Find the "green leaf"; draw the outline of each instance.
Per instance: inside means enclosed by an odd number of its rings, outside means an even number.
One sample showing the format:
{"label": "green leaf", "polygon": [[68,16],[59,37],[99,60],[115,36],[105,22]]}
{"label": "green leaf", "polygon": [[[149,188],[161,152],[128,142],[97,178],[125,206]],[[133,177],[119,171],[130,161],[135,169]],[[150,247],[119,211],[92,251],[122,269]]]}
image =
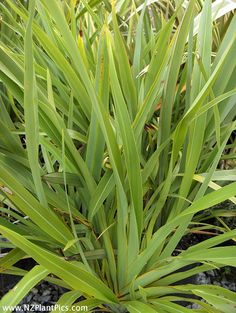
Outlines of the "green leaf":
{"label": "green leaf", "polygon": [[209,285],[205,286],[201,285],[199,286],[191,285],[187,285],[182,287],[177,287],[181,290],[189,290],[195,294],[195,295],[199,296],[208,302],[215,308],[221,312],[228,313],[230,313],[234,311],[236,306],[236,302],[235,293],[224,288],[217,286],[213,286]]}
{"label": "green leaf", "polygon": [[93,217],[101,207],[103,203],[114,188],[115,186],[114,178],[113,174],[109,171],[107,171],[101,179],[91,199],[89,206],[89,219],[92,219]]}
{"label": "green leaf", "polygon": [[14,248],[16,249],[13,249],[5,255],[5,256],[0,259],[0,272],[1,272],[9,268],[24,257],[26,253],[18,248]]}
{"label": "green leaf", "polygon": [[[118,53],[114,52],[117,58],[119,68],[120,78],[122,88],[125,100],[126,100],[127,106],[129,112],[129,116],[131,121],[133,120],[136,114],[137,110],[137,95],[135,86],[130,66],[129,61],[128,54],[127,56],[126,48],[124,43],[123,38],[120,33],[115,11],[114,3],[113,2],[112,13],[112,17],[114,33],[114,45],[115,49]],[[125,75],[122,74],[125,73]]]}
{"label": "green leaf", "polygon": [[116,297],[108,287],[92,274],[86,271],[82,263],[73,264],[68,262],[54,254],[32,243],[23,237],[14,232],[13,232],[2,226],[0,226],[0,231],[5,236],[17,246],[20,246],[25,252],[33,257],[37,262],[43,266],[50,272],[54,274],[63,280],[75,290],[79,290],[85,293],[98,299],[113,303],[117,302]]}
{"label": "green leaf", "polygon": [[[53,173],[49,173],[42,176],[43,180],[44,180],[50,183],[54,184],[58,184],[62,185],[64,184],[63,173],[61,172],[55,172]],[[66,177],[66,183],[69,185],[74,186],[78,186],[82,187],[82,185],[77,174],[69,173],[65,173]]]}
{"label": "green leaf", "polygon": [[183,257],[187,260],[191,259],[195,261],[208,261],[220,264],[236,267],[236,259],[235,255],[236,249],[234,246],[226,246],[228,247],[211,248],[206,250],[202,250],[202,254],[203,255],[199,254],[199,251],[191,252],[187,253],[187,252],[183,254]]}
{"label": "green leaf", "polygon": [[132,209],[134,209],[139,236],[141,235],[142,226],[143,222],[142,201],[142,182],[141,175],[139,154],[138,153],[133,131],[131,126],[131,122],[122,92],[120,86],[117,75],[115,67],[113,55],[111,49],[109,50],[110,64],[110,77],[112,93],[114,98],[114,102],[115,106],[117,119],[122,140],[128,176],[131,195],[132,201]]}
{"label": "green leaf", "polygon": [[27,273],[8,293],[4,295],[0,302],[0,306],[3,307],[10,306],[8,307],[13,307],[20,303],[20,301],[29,293],[32,288],[47,276],[50,272],[43,267],[44,266],[37,265]]}
{"label": "green leaf", "polygon": [[183,218],[201,211],[205,209],[215,205],[233,196],[236,194],[236,183],[232,183],[220,189],[210,193],[201,198],[196,201],[183,212],[176,217],[171,221],[167,223],[156,231],[147,245],[146,249],[143,250],[136,259],[131,266],[131,270],[129,274],[129,279],[132,280],[132,278],[139,274],[142,269],[147,263],[148,261],[161,245],[164,241],[174,229],[182,223]]}
{"label": "green leaf", "polygon": [[26,137],[27,151],[30,165],[32,173],[37,194],[40,201],[43,206],[47,207],[47,201],[44,192],[41,179],[38,161],[38,149],[39,145],[38,128],[38,107],[36,89],[36,81],[34,71],[32,31],[32,26],[35,8],[35,0],[33,0],[30,3],[29,13],[30,11],[29,20],[26,28],[25,41],[25,61],[24,94],[24,107],[25,125]]}
{"label": "green leaf", "polygon": [[164,311],[160,309],[156,310],[155,309],[150,306],[152,305],[147,304],[137,301],[127,301],[126,304],[125,304],[130,313],[141,313],[145,312],[150,313],[156,313],[154,312],[160,313],[164,313]]}
{"label": "green leaf", "polygon": [[[186,11],[183,19],[177,33],[175,35],[173,45],[173,52],[171,58],[167,76],[166,79],[167,80],[166,85],[164,92],[160,115],[160,125],[158,137],[158,141],[161,145],[170,135],[171,127],[172,112],[174,103],[175,96],[175,92],[178,76],[180,66],[182,61],[182,57],[185,46],[186,38],[188,34],[193,15],[194,1],[190,0]],[[162,155],[161,160],[163,163],[163,168],[162,172],[166,172],[166,163],[168,159],[167,155],[168,151],[166,149]]]}
{"label": "green leaf", "polygon": [[61,313],[63,312],[63,308],[65,307],[69,309],[76,300],[81,297],[81,293],[78,291],[71,291],[64,293],[57,302],[54,306],[53,310],[51,312],[57,313]]}
{"label": "green leaf", "polygon": [[1,168],[0,177],[0,185],[2,188],[6,187],[5,192],[6,196],[23,212],[30,217],[33,222],[37,225],[44,231],[57,241],[61,242],[65,245],[67,241],[72,239],[73,237],[70,231],[64,223],[58,218],[54,212],[44,207],[12,176],[6,169],[6,168],[0,159],[0,170]]}

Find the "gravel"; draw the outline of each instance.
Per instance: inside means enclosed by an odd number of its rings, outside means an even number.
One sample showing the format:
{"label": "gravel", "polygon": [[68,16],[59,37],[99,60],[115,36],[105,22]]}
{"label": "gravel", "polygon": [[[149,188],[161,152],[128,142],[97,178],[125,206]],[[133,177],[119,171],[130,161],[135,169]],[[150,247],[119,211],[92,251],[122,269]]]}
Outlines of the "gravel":
{"label": "gravel", "polygon": [[[32,289],[18,305],[18,308],[21,308],[21,310],[17,309],[17,313],[21,311],[25,313],[35,312],[36,313],[41,313],[42,311],[42,307],[44,312],[48,312],[51,310],[47,310],[47,307],[53,307],[55,304],[59,299],[66,291],[67,290],[59,286],[43,281]],[[15,311],[12,312],[16,312],[16,309]]]}
{"label": "gravel", "polygon": [[195,283],[198,284],[204,284],[217,285],[225,288],[234,292],[236,292],[236,270],[235,268],[225,267],[227,268],[217,269],[212,270],[204,273],[201,273],[196,276]]}
{"label": "gravel", "polygon": [[[236,292],[236,268],[226,267],[225,268],[212,270],[196,275],[193,283],[200,285],[216,285],[222,287],[223,287],[234,292]],[[199,309],[201,307],[200,306],[196,304],[192,304],[187,306],[187,308],[195,309]]]}

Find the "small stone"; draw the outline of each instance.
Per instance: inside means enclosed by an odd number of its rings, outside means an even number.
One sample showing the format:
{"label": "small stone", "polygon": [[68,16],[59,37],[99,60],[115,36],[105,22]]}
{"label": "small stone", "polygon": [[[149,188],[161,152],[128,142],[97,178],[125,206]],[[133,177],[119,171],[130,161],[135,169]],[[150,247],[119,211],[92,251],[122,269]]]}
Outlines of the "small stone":
{"label": "small stone", "polygon": [[58,287],[58,291],[61,295],[62,294],[65,292],[65,289],[59,286]]}
{"label": "small stone", "polygon": [[33,288],[31,291],[31,293],[36,294],[38,293],[38,289],[37,288]]}
{"label": "small stone", "polygon": [[39,298],[40,296],[41,295],[37,294],[33,296],[33,300],[35,300]]}
{"label": "small stone", "polygon": [[25,298],[25,302],[27,303],[31,303],[30,302],[32,299],[34,295],[35,294],[31,293]]}
{"label": "small stone", "polygon": [[44,292],[43,290],[42,296],[47,296],[51,294],[50,290],[45,290]]}
{"label": "small stone", "polygon": [[207,275],[211,276],[215,276],[215,274],[214,270],[209,270],[208,272],[207,270]]}
{"label": "small stone", "polygon": [[221,284],[219,282],[215,281],[213,281],[213,285],[215,285],[220,286]]}
{"label": "small stone", "polygon": [[208,277],[207,276],[205,273],[199,273],[196,278],[196,284],[209,284],[210,282],[210,278]]}
{"label": "small stone", "polygon": [[193,309],[200,309],[201,307],[199,304],[193,303],[191,307]]}
{"label": "small stone", "polygon": [[42,300],[45,302],[47,302],[51,300],[51,295],[47,295],[47,296],[42,297]]}

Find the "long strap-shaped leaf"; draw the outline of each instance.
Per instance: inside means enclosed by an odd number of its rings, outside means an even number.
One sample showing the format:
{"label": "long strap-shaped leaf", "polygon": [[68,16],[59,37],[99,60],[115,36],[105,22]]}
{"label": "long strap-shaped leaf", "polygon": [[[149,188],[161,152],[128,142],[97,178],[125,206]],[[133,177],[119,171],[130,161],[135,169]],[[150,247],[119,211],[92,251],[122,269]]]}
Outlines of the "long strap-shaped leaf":
{"label": "long strap-shaped leaf", "polygon": [[[114,100],[117,121],[120,132],[123,145],[125,159],[131,196],[129,232],[128,261],[129,265],[137,257],[139,249],[139,239],[141,236],[143,224],[142,189],[142,180],[141,175],[140,162],[136,144],[133,131],[131,126],[131,122],[124,98],[123,97],[121,89],[116,72],[113,55],[111,48],[111,44],[108,40],[108,44],[110,63],[110,75],[111,87]],[[126,220],[118,217],[120,223],[123,223],[123,227],[121,231],[125,232],[126,224],[125,226]],[[124,248],[122,245],[120,250],[118,246],[118,259],[121,257],[120,252],[124,253]],[[120,208],[125,208],[124,203],[120,202]],[[122,261],[124,265],[124,257]]]}
{"label": "long strap-shaped leaf", "polygon": [[[0,302],[0,306],[1,308],[6,307],[12,307],[12,308],[19,303],[36,284],[37,284],[49,274],[49,271],[42,266],[40,265],[36,265],[33,269],[28,272],[14,287],[14,288],[9,291],[1,300]],[[10,312],[12,311],[7,311]]]}
{"label": "long strap-shaped leaf", "polygon": [[[178,77],[178,72],[182,61],[182,57],[185,45],[185,41],[189,31],[189,29],[193,14],[194,2],[190,0],[189,4],[180,27],[176,35],[176,39],[173,48],[173,53],[170,61],[170,65],[167,78],[167,82],[166,87],[164,92],[160,115],[160,125],[158,139],[159,143],[162,143],[170,136],[171,126],[172,111],[175,95],[175,90]],[[161,158],[163,171],[162,169],[161,177],[167,170],[166,163],[168,160],[168,150],[165,150]]]}
{"label": "long strap-shaped leaf", "polygon": [[47,201],[45,196],[41,179],[39,166],[38,161],[38,148],[39,144],[38,127],[38,108],[36,90],[36,81],[34,73],[33,51],[32,30],[33,17],[34,17],[35,0],[30,1],[29,13],[30,11],[29,19],[26,30],[25,39],[25,67],[24,90],[24,106],[25,122],[26,140],[28,156],[32,174],[37,194],[40,201],[47,208]]}
{"label": "long strap-shaped leaf", "polygon": [[236,34],[234,34],[229,42],[229,43],[224,52],[221,59],[217,65],[209,79],[204,86],[194,101],[192,105],[181,120],[177,126],[174,133],[173,140],[173,158],[174,162],[175,162],[178,156],[179,151],[181,148],[185,139],[189,123],[192,121],[200,109],[203,102],[209,94],[214,83],[219,75],[220,72],[224,64],[228,57],[228,55],[231,49],[235,42],[236,36]]}
{"label": "long strap-shaped leaf", "polygon": [[65,17],[57,1],[53,0],[50,1],[42,0],[42,2],[55,20],[58,28],[61,33],[63,38],[67,44],[68,51],[71,57],[74,62],[74,65],[80,75],[83,82],[89,95],[90,95],[94,110],[96,114],[105,138],[108,148],[109,154],[115,175],[118,181],[119,179],[121,186],[123,181],[123,170],[121,158],[120,153],[112,127],[109,120],[107,112],[102,104],[95,91],[95,88],[91,80],[84,64],[82,56],[80,54],[76,44],[67,24]]}
{"label": "long strap-shaped leaf", "polygon": [[61,309],[64,307],[70,307],[79,297],[80,299],[81,293],[78,291],[71,291],[64,293],[57,302],[54,309],[50,312],[57,313],[64,312]]}
{"label": "long strap-shaped leaf", "polygon": [[116,115],[121,136],[122,139],[128,176],[133,208],[135,211],[136,219],[137,227],[138,225],[139,236],[141,235],[143,219],[142,204],[142,181],[141,176],[140,161],[136,143],[133,131],[131,125],[131,121],[129,115],[119,82],[116,72],[115,64],[113,55],[111,49],[111,44],[109,50],[110,64],[110,77],[112,92],[114,98],[114,102],[116,111]]}
{"label": "long strap-shaped leaf", "polygon": [[24,213],[30,217],[32,221],[36,224],[44,231],[57,241],[61,242],[65,245],[68,241],[74,239],[71,233],[64,223],[58,218],[54,212],[49,210],[45,208],[34,198],[32,194],[25,189],[11,174],[9,171],[7,171],[3,163],[0,160],[0,184],[1,188],[8,198]]}
{"label": "long strap-shaped leaf", "polygon": [[[186,313],[197,312],[197,311],[187,308],[184,307],[178,304],[174,303],[170,302],[172,301],[163,300],[159,300],[155,301],[154,299],[153,304],[157,305],[156,306],[156,308],[161,309],[164,311],[162,312],[171,313]],[[202,311],[205,312],[207,311]],[[218,313],[220,312],[215,312]]]}
{"label": "long strap-shaped leaf", "polygon": [[[183,197],[187,197],[188,193],[190,189],[193,178],[203,147],[204,141],[204,137],[206,125],[206,114],[193,121],[192,125],[190,125],[189,136],[189,142],[186,149],[186,166],[183,178],[181,184],[179,194]],[[197,50],[203,63],[207,73],[207,80],[210,76],[211,54],[211,48],[212,42],[211,35],[212,31],[211,29],[212,25],[211,20],[211,1],[207,0],[204,4],[201,22],[201,26],[199,31],[197,43]],[[205,81],[202,74],[198,64],[196,61],[194,69],[192,80],[192,98],[194,99],[201,90],[204,85]],[[181,210],[184,205],[184,201],[180,199],[176,203],[176,208],[172,211],[173,215],[178,214]],[[206,27],[209,31],[207,33],[205,30]]]}
{"label": "long strap-shaped leaf", "polygon": [[[126,100],[127,106],[131,121],[135,117],[137,110],[137,94],[130,66],[129,61],[124,43],[123,38],[120,33],[119,28],[116,17],[114,0],[113,2],[112,0],[112,17],[114,32],[114,42],[115,48],[117,52],[117,56],[119,67],[121,85],[123,90],[124,97]],[[122,74],[125,73],[125,75]]]}
{"label": "long strap-shaped leaf", "polygon": [[78,262],[76,266],[76,264],[70,263],[61,258],[54,254],[32,243],[24,237],[0,225],[0,232],[7,238],[17,246],[20,246],[26,253],[34,258],[37,262],[43,266],[50,272],[54,274],[63,280],[75,290],[79,290],[84,293],[92,297],[92,296],[104,301],[107,303],[116,303],[117,299],[111,290],[100,280],[92,274],[86,271],[83,264]]}
{"label": "long strap-shaped leaf", "polygon": [[[208,187],[208,182],[210,182],[212,174],[219,163],[220,159],[228,139],[230,136],[235,127],[234,123],[232,126],[228,128],[221,146],[217,151],[211,167],[208,171],[206,178],[206,179],[198,191],[198,192],[195,198],[195,201],[200,198],[205,194]],[[171,255],[181,238],[183,237],[186,230],[193,216],[189,215],[184,218],[183,218],[182,222],[180,226],[175,232],[163,251],[161,255],[162,258],[164,258]],[[173,214],[174,217],[177,214]]]}
{"label": "long strap-shaped leaf", "polygon": [[199,296],[205,300],[212,305],[215,309],[225,313],[231,313],[235,311],[236,301],[235,293],[224,288],[218,286],[206,285],[208,286],[202,285],[198,286],[194,285],[188,285],[184,286],[178,286],[177,288],[180,290],[193,292],[195,295]]}
{"label": "long strap-shaped leaf", "polygon": [[157,250],[165,239],[175,228],[181,224],[183,217],[194,214],[205,209],[228,199],[236,194],[236,182],[226,186],[216,191],[210,193],[195,202],[187,209],[182,213],[170,222],[166,224],[157,231],[149,242],[146,249],[140,253],[136,260],[134,261],[129,274],[129,279],[132,280],[134,276],[138,275],[142,269],[147,263],[148,261]]}
{"label": "long strap-shaped leaf", "polygon": [[161,309],[161,308],[157,310],[150,306],[149,304],[143,303],[139,301],[129,301],[125,304],[130,313],[144,313],[142,312],[149,313],[164,313],[165,311]]}
{"label": "long strap-shaped leaf", "polygon": [[200,254],[199,251],[191,252],[187,253],[187,252],[183,254],[184,260],[188,261],[189,260],[193,260],[197,262],[200,261],[208,261],[213,262],[224,265],[236,267],[236,247],[234,246],[230,246],[226,247],[218,247],[207,249],[201,250]]}
{"label": "long strap-shaped leaf", "polygon": [[14,248],[16,249],[13,249],[9,252],[5,256],[0,259],[0,272],[1,272],[9,268],[24,257],[25,256],[25,252],[24,252],[18,248]]}

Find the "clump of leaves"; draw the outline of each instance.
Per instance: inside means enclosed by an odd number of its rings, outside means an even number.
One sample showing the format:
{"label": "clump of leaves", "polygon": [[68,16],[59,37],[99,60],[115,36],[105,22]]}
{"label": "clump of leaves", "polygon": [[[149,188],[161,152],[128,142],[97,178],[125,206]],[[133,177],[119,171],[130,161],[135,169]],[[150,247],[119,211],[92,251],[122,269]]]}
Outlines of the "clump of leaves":
{"label": "clump of leaves", "polygon": [[[217,170],[229,138],[235,129],[236,72],[235,39],[236,17],[230,12],[236,5],[229,6],[205,0],[202,8],[200,1],[168,1],[169,7],[149,1],[139,6],[129,1],[118,1],[111,5],[109,1],[79,1],[33,0],[26,2],[6,0],[0,3],[1,15],[0,76],[1,83],[0,162],[1,211],[4,216],[0,218],[0,232],[9,242],[0,244],[11,249],[0,261],[1,272],[23,276],[17,287],[2,298],[0,305],[16,305],[38,281],[45,279],[70,289],[58,302],[71,306],[82,294],[85,299],[75,305],[87,305],[91,311],[98,308],[116,312],[188,312],[192,310],[181,306],[182,301],[198,304],[201,308],[192,312],[234,312],[236,304],[235,294],[218,286],[199,286],[182,283],[183,279],[216,267],[236,266],[236,246],[217,246],[236,236],[236,229],[222,228],[220,234],[188,248],[176,254],[175,250],[184,235],[201,227],[194,215],[227,199],[235,203],[236,182],[221,187],[217,180],[235,181],[232,170]],[[38,264],[31,271],[23,272],[13,265],[23,257],[32,257]]]}

